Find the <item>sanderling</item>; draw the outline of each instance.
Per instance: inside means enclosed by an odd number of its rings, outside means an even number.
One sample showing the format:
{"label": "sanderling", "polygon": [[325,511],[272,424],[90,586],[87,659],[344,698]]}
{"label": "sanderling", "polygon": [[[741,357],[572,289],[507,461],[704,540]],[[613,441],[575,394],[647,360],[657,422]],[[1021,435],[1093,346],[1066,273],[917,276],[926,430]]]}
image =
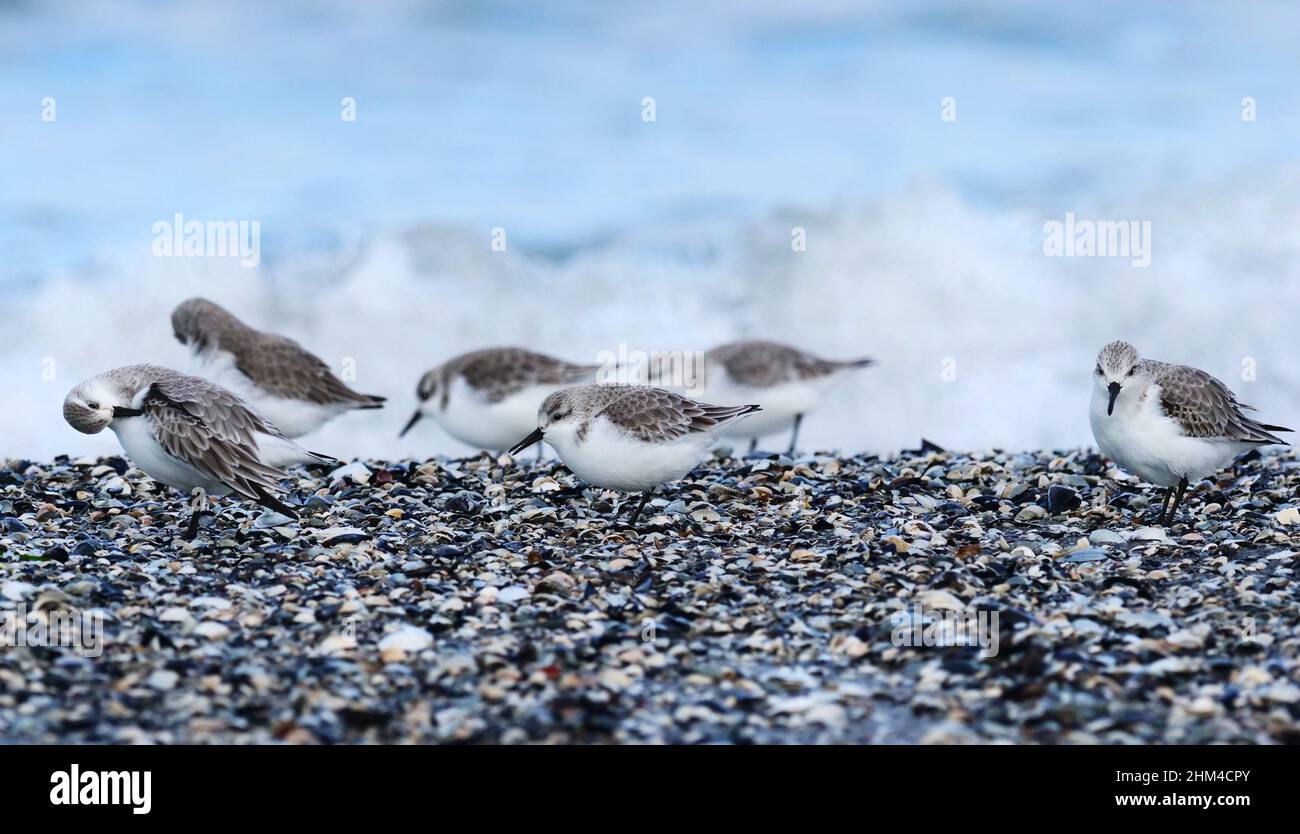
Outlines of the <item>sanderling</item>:
{"label": "sanderling", "polygon": [[1288,428],[1260,423],[1243,413],[1254,408],[1244,404],[1220,381],[1200,369],[1140,358],[1135,347],[1119,340],[1104,346],[1097,359],[1090,413],[1091,426],[1101,451],[1121,468],[1149,482],[1166,487],[1160,522],[1169,526],[1190,482],[1207,477],[1246,451],[1262,445],[1287,443],[1270,432],[1290,432]]}
{"label": "sanderling", "polygon": [[398,436],[403,436],[425,416],[433,417],[452,437],[479,449],[504,450],[535,426],[538,406],[546,396],[563,387],[593,380],[600,366],[576,364],[516,347],[501,347],[473,351],[453,358],[423,375],[417,386],[419,405]]}
{"label": "sanderling", "polygon": [[[207,495],[221,496],[233,493],[293,518],[298,514],[274,496],[285,473],[268,461],[268,451],[275,450],[276,461],[327,463],[334,459],[305,450],[252,410],[235,394],[206,380],[153,365],[130,365],[104,372],[76,386],[65,398],[62,416],[75,429],[90,435],[111,428],[133,463],[153,479],[190,494],[201,489],[200,499]],[[204,504],[196,503],[185,538],[195,537]]]}
{"label": "sanderling", "polygon": [[845,372],[874,364],[874,360],[867,358],[840,361],[823,359],[790,346],[764,340],[741,340],[720,345],[707,352],[704,359],[704,396],[716,401],[756,402],[763,406],[763,414],[727,429],[727,435],[751,437],[750,454],[756,449],[759,437],[792,427],[789,453],[794,454],[802,417],[817,405],[833,385],[843,378]]}
{"label": "sanderling", "polygon": [[681,478],[706,458],[718,434],[745,416],[761,410],[759,405],[717,406],[697,402],[665,390],[649,386],[617,384],[588,384],[560,390],[547,396],[536,413],[536,428],[509,450],[512,456],[542,439],[554,449],[564,464],[578,477],[597,486],[621,491],[643,493],[629,523],[634,526],[643,508],[658,485]]}
{"label": "sanderling", "polygon": [[289,338],[253,329],[216,304],[201,298],[192,298],[179,305],[172,313],[173,332],[178,341],[191,347],[199,362],[194,371],[239,395],[258,413],[290,437],[299,437],[320,428],[324,423],[349,410],[381,408],[386,398],[356,392],[335,376],[327,364]]}

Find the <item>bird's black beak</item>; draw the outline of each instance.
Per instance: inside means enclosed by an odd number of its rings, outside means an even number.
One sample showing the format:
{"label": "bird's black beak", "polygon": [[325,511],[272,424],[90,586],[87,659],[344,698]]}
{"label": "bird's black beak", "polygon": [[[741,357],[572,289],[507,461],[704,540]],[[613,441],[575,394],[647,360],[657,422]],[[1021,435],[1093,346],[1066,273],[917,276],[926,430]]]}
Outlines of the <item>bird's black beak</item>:
{"label": "bird's black beak", "polygon": [[403,437],[414,425],[419,422],[423,415],[421,411],[417,410],[413,415],[399,434],[399,438]]}
{"label": "bird's black beak", "polygon": [[143,415],[143,410],[126,407],[113,406],[113,419],[135,417]]}
{"label": "bird's black beak", "polygon": [[1107,409],[1108,417],[1112,415],[1115,402],[1116,399],[1121,390],[1121,385],[1117,382],[1111,382],[1108,387],[1109,394],[1108,411]]}
{"label": "bird's black beak", "polygon": [[544,436],[542,428],[537,428],[508,451],[512,457],[517,455],[522,451],[542,440]]}

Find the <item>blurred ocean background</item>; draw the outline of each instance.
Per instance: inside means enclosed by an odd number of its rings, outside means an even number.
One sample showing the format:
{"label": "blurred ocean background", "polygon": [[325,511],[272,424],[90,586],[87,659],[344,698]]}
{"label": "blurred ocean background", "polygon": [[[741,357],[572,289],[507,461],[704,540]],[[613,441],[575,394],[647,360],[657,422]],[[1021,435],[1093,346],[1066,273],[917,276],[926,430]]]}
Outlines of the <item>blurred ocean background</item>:
{"label": "blurred ocean background", "polygon": [[[1093,446],[1086,416],[1095,354],[1105,341],[1126,337],[1150,357],[1195,364],[1217,374],[1272,422],[1300,425],[1300,282],[1300,7],[1284,2],[1051,3],[669,2],[156,2],[0,0],[0,380],[0,455],[43,460],[57,453],[116,453],[113,435],[80,436],[61,421],[61,399],[81,379],[118,364],[187,364],[167,319],[172,306],[193,294],[213,298],[253,325],[292,336],[337,368],[355,361],[357,389],[390,397],[390,409],[342,416],[306,444],[342,457],[469,453],[429,421],[399,442],[420,372],[462,350],[509,342],[591,362],[601,351],[704,348],[741,335],[782,339],[830,356],[874,355],[881,363],[849,380],[804,424],[803,447],[886,452],[927,439],[957,449]],[[1137,270],[1124,258],[1046,258],[1042,225],[1070,212],[1080,218],[1151,221],[1151,266]],[[181,212],[187,219],[260,221],[261,266],[245,270],[232,258],[154,258],[152,224]],[[356,99],[356,122],[340,119],[343,97]],[[792,228],[806,229],[807,251],[792,251]],[[956,100],[956,122],[940,119],[943,98]],[[1256,99],[1257,120],[1242,121],[1243,97]],[[506,230],[507,252],[490,248],[496,227]],[[44,98],[55,99],[56,121],[41,120]],[[655,98],[655,122],[641,119],[646,96]]]}

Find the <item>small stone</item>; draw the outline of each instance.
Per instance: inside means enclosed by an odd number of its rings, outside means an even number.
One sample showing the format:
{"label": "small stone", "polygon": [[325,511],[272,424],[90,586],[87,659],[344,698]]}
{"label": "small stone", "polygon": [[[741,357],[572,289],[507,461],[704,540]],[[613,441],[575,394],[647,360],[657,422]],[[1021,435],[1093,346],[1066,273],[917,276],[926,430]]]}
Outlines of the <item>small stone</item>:
{"label": "small stone", "polygon": [[524,599],[530,595],[527,589],[518,585],[513,585],[500,589],[498,596],[498,601],[506,603],[514,603]]}
{"label": "small stone", "polygon": [[1103,561],[1110,558],[1106,551],[1096,548],[1085,548],[1069,555],[1062,559],[1062,561],[1072,563],[1078,563],[1098,561]]}
{"label": "small stone", "polygon": [[539,582],[537,586],[539,590],[562,594],[571,591],[576,587],[576,583],[569,575],[562,572],[557,571],[548,575]]}
{"label": "small stone", "polygon": [[359,461],[355,461],[331,471],[329,476],[331,480],[336,482],[346,480],[355,485],[361,486],[368,484],[373,474],[369,468]]}
{"label": "small stone", "polygon": [[32,595],[37,590],[36,586],[22,581],[10,580],[0,586],[0,596],[12,601],[21,601]]}
{"label": "small stone", "polygon": [[316,533],[317,538],[327,547],[333,547],[345,544],[356,544],[366,541],[371,537],[364,531],[354,527],[333,527]]}
{"label": "small stone", "polygon": [[1057,484],[1050,487],[1047,496],[1047,508],[1050,513],[1057,514],[1068,512],[1080,506],[1081,501],[1076,491],[1069,487]]}
{"label": "small stone", "polygon": [[1036,504],[1028,504],[1022,508],[1014,519],[1019,522],[1031,521],[1041,519],[1046,517],[1048,513],[1046,509]]}
{"label": "small stone", "polygon": [[427,631],[415,626],[406,626],[389,634],[380,641],[379,645],[380,651],[387,651],[395,649],[404,652],[418,652],[432,647],[434,642],[433,636]]}
{"label": "small stone", "polygon": [[222,640],[230,634],[230,629],[221,623],[209,620],[201,623],[194,628],[193,633],[199,636],[212,640]]}

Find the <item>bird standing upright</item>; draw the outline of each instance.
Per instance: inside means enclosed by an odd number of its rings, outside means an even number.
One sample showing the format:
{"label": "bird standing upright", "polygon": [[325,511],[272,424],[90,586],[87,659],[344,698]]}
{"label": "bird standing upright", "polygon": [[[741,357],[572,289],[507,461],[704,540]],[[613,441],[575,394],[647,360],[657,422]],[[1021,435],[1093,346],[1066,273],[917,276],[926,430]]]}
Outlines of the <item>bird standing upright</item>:
{"label": "bird standing upright", "polygon": [[1289,445],[1272,432],[1288,432],[1292,429],[1260,422],[1244,414],[1253,407],[1240,403],[1230,389],[1208,373],[1192,367],[1142,359],[1134,346],[1118,340],[1103,347],[1096,362],[1090,412],[1090,424],[1101,451],[1123,470],[1167,489],[1159,523],[1170,525],[1190,483],[1209,476],[1248,450],[1271,444]]}
{"label": "bird standing upright", "polygon": [[714,401],[729,402],[753,402],[763,406],[762,414],[728,429],[725,434],[751,437],[749,452],[755,452],[759,437],[790,428],[791,436],[788,452],[794,454],[803,417],[820,403],[829,391],[848,372],[875,364],[873,359],[827,360],[784,344],[760,340],[741,340],[720,345],[706,352],[704,359],[704,388],[701,396]]}

